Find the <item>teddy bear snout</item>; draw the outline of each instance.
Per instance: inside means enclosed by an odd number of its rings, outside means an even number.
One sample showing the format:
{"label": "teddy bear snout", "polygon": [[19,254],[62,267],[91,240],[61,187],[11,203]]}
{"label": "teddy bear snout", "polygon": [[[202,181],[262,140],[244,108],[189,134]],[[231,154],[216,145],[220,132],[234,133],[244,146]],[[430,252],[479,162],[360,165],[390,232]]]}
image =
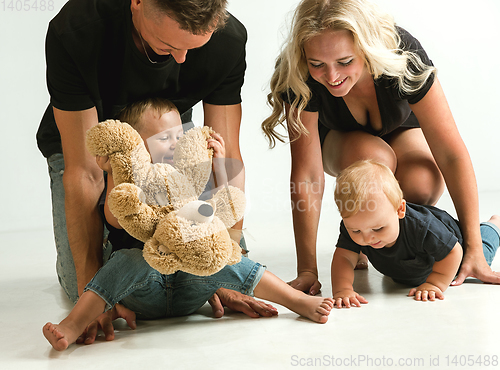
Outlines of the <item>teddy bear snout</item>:
{"label": "teddy bear snout", "polygon": [[181,208],[177,213],[177,217],[182,217],[193,222],[206,223],[212,222],[215,213],[212,205],[206,202],[202,201],[192,201]]}

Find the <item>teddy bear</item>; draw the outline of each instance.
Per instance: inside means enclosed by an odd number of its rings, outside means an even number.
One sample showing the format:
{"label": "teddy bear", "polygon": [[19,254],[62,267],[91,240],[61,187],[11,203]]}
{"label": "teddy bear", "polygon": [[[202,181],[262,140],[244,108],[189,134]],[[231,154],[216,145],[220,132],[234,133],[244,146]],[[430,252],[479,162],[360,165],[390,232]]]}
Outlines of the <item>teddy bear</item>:
{"label": "teddy bear", "polygon": [[199,200],[211,175],[213,150],[207,147],[207,139],[213,131],[207,127],[196,127],[189,130],[181,137],[176,147],[172,165],[167,163],[151,163],[151,158],[139,133],[127,123],[114,120],[107,120],[91,128],[86,134],[86,147],[93,156],[109,157],[115,186],[109,194],[108,203],[111,213],[117,218],[120,225],[132,236],[144,242],[143,256],[149,265],[163,274],[171,274],[179,270],[199,276],[208,276],[220,271],[225,265],[238,263],[241,258],[241,250],[237,242],[231,239],[228,229],[243,217],[245,206],[245,195],[239,188],[226,184],[209,199]]}

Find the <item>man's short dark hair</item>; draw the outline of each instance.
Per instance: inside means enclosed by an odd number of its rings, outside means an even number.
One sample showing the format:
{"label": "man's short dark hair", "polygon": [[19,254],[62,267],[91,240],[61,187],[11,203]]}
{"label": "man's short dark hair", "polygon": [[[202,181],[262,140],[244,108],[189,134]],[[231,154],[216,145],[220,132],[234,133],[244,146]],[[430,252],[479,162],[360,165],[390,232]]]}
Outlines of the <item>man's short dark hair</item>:
{"label": "man's short dark hair", "polygon": [[227,0],[150,0],[152,5],[179,23],[181,29],[189,32],[195,35],[202,35],[216,30],[223,27],[228,18],[228,14],[226,8],[227,4]]}

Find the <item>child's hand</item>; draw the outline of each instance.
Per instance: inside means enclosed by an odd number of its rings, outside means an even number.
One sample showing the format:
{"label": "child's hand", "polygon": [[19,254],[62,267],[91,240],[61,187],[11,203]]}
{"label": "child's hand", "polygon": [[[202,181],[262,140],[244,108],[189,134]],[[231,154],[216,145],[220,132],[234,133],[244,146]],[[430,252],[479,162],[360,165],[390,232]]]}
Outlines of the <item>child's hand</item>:
{"label": "child's hand", "polygon": [[208,147],[208,148],[212,148],[214,151],[213,157],[216,158],[225,158],[225,143],[221,135],[220,135],[216,133],[211,133],[211,138],[207,139]]}
{"label": "child's hand", "polygon": [[416,288],[412,288],[407,296],[414,296],[416,301],[435,301],[436,298],[443,300],[444,296],[443,292],[436,286],[432,284],[426,282]]}
{"label": "child's hand", "polygon": [[363,305],[369,302],[362,296],[352,290],[345,290],[338,292],[333,296],[334,304],[338,309],[343,307],[350,308],[351,306],[360,307],[362,302]]}
{"label": "child's hand", "polygon": [[109,174],[112,174],[112,170],[110,160],[108,156],[96,156],[96,162],[99,167],[104,171],[105,171]]}

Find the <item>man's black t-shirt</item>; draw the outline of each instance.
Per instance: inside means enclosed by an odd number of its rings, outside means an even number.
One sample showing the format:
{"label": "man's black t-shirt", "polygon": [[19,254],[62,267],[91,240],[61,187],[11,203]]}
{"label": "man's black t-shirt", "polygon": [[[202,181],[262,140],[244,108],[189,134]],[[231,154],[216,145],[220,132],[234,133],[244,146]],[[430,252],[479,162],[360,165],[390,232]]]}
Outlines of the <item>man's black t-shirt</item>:
{"label": "man's black t-shirt", "polygon": [[241,92],[246,66],[245,59],[246,29],[236,18],[231,15],[225,27],[215,32],[208,43],[198,49],[188,50],[185,63],[177,64],[172,56],[162,63],[152,64],[137,48],[133,40],[130,0],[70,0],[50,23],[46,39],[47,84],[51,99],[37,133],[38,146],[45,157],[62,152],[60,136],[54,121],[52,106],[65,111],[78,111],[96,107],[99,121],[114,117],[126,104],[152,96],[157,96],[172,100],[182,114],[201,100],[213,105],[232,105],[241,103]]}
{"label": "man's black t-shirt", "polygon": [[340,235],[336,247],[353,251],[357,253],[362,252],[366,255],[373,266],[381,273],[400,283],[417,286],[423,283],[431,272],[435,261],[440,261],[448,255],[458,241],[461,245],[463,240],[458,221],[444,211],[432,206],[424,206],[407,203],[405,217],[400,220],[400,233],[393,247],[377,249],[367,246],[360,246],[351,239],[342,221],[340,228]]}

